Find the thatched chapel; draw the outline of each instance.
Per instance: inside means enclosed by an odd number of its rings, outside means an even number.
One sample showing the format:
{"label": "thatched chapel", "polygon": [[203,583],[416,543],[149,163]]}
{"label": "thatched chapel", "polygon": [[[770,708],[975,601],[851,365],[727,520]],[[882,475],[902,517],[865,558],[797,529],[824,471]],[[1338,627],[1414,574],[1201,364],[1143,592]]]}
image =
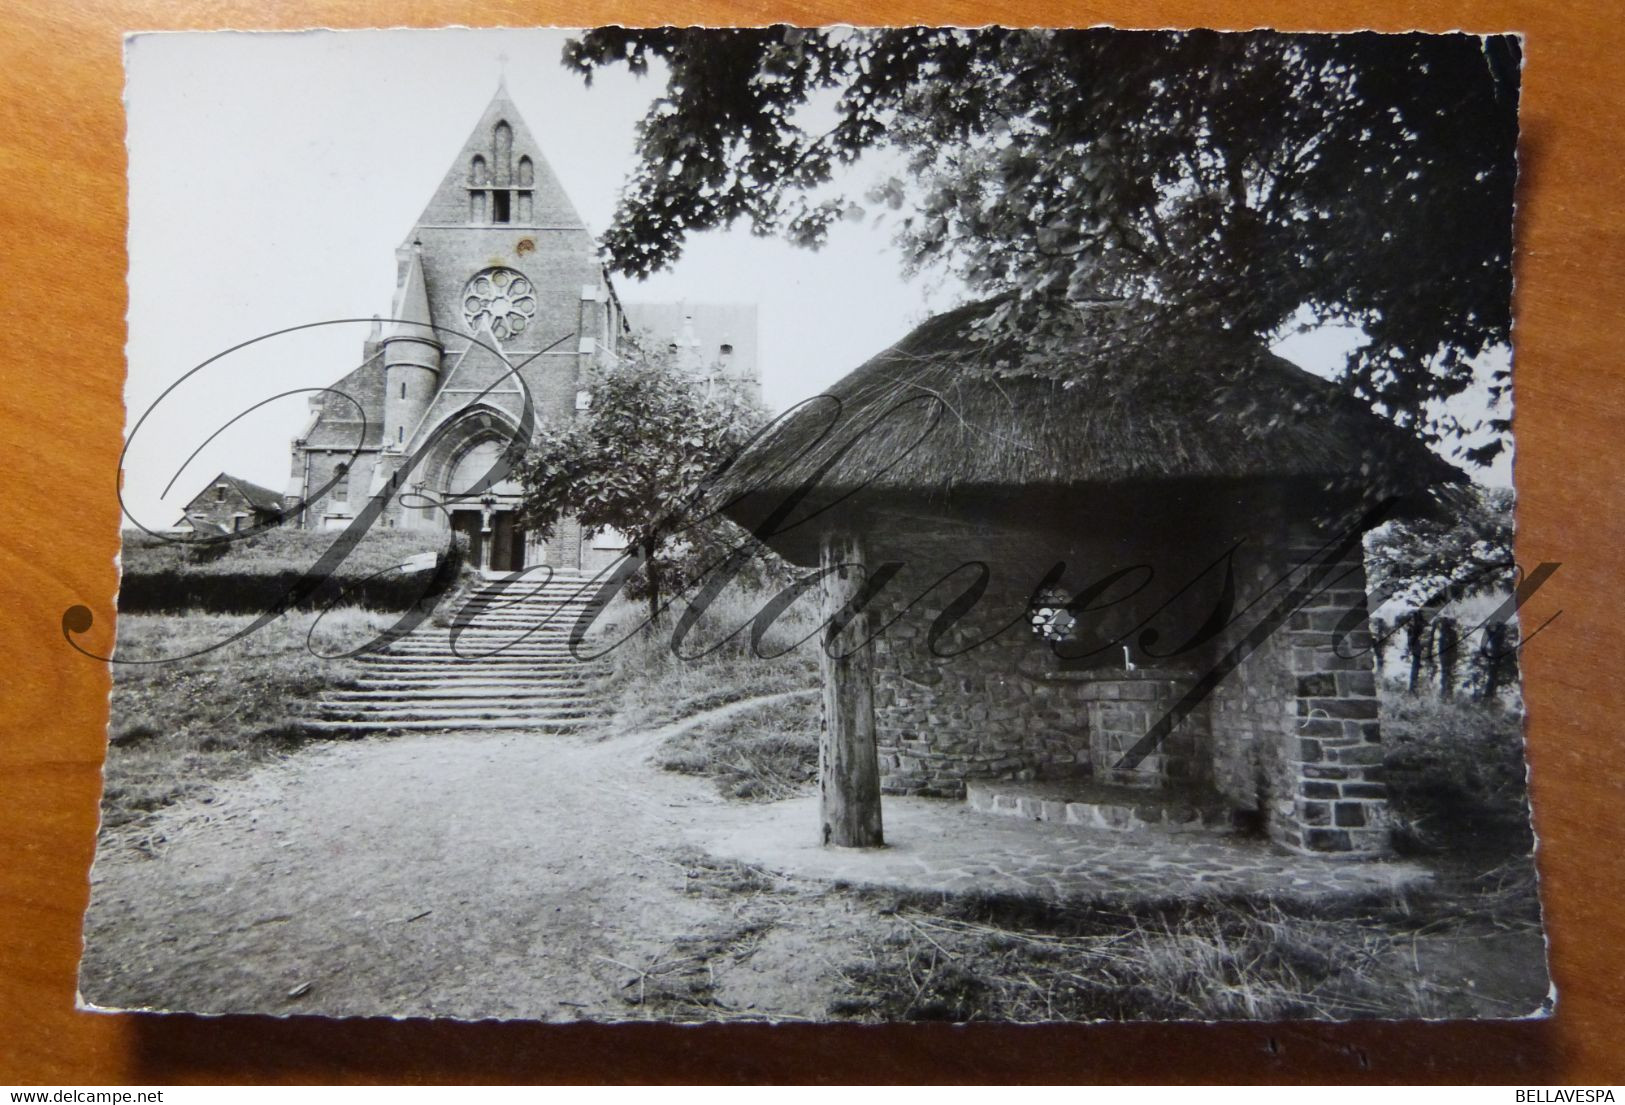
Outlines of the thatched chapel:
{"label": "thatched chapel", "polygon": [[1462,475],[1333,385],[1267,352],[1223,337],[1148,351],[1126,371],[1092,363],[1087,347],[999,374],[1009,355],[979,338],[973,324],[991,308],[979,303],[933,319],[785,418],[726,473],[727,512],[794,564],[822,569],[826,626],[822,833],[825,843],[861,846],[883,843],[880,793],[965,797],[1023,815],[1116,829],[1146,826],[1263,832],[1285,848],[1320,853],[1379,855],[1389,846],[1361,534],[1382,519],[1428,510],[1433,489]]}

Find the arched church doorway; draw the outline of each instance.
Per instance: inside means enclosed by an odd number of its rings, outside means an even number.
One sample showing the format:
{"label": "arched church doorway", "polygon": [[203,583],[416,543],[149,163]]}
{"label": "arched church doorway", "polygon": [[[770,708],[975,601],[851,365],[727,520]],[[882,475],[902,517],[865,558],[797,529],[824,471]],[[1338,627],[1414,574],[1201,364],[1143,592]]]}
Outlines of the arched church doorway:
{"label": "arched church doorway", "polygon": [[468,539],[470,560],[482,568],[496,572],[516,571],[526,566],[527,533],[517,520],[522,488],[511,477],[486,486],[484,481],[499,462],[508,443],[505,438],[485,437],[468,444],[454,457],[446,481],[446,498],[451,504],[451,527]]}

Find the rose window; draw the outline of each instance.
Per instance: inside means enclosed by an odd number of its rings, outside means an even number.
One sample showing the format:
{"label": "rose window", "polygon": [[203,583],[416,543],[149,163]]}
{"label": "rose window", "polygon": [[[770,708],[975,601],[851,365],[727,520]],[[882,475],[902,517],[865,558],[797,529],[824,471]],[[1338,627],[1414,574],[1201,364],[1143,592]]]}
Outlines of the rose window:
{"label": "rose window", "polygon": [[531,282],[519,272],[505,268],[492,268],[477,274],[467,285],[464,295],[465,319],[470,330],[477,333],[487,323],[496,337],[504,340],[524,332],[534,317],[536,310],[536,300]]}

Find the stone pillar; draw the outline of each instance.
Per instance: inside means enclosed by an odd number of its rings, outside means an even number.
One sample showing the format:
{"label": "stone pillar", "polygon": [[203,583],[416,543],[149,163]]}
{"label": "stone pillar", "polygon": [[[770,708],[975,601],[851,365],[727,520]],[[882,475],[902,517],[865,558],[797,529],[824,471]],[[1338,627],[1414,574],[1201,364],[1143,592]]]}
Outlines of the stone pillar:
{"label": "stone pillar", "polygon": [[[1291,679],[1286,747],[1278,761],[1282,776],[1269,819],[1271,836],[1284,845],[1302,851],[1370,856],[1390,851],[1386,788],[1382,781],[1382,754],[1375,669],[1367,616],[1367,596],[1362,547],[1357,544],[1327,578],[1327,584],[1293,613],[1280,632]],[[1309,564],[1332,537],[1313,526],[1297,522],[1289,528],[1289,557],[1294,569],[1293,583],[1304,577],[1300,565]],[[1357,628],[1338,639],[1338,627],[1352,622]]]}

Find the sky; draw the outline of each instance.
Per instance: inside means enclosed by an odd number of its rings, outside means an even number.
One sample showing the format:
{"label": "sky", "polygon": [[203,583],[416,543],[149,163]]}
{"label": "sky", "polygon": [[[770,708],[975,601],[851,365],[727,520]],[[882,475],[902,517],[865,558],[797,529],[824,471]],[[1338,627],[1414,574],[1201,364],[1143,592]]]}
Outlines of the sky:
{"label": "sky", "polygon": [[[186,502],[222,469],[281,492],[288,482],[289,440],[305,423],[305,389],[325,387],[356,365],[367,321],[390,308],[397,248],[491,98],[500,76],[589,229],[603,231],[633,160],[634,127],[664,84],[657,73],[638,80],[619,68],[599,73],[590,88],[558,63],[569,30],[542,29],[261,33],[171,33],[134,36],[126,50],[130,206],[130,288],[124,504],[134,522],[152,530],[174,524]],[[817,393],[963,294],[953,282],[904,281],[888,227],[841,222],[819,252],[752,236],[744,226],[693,237],[676,266],[643,282],[617,279],[626,300],[752,301],[758,303],[763,397],[776,410]],[[1293,338],[1279,350],[1311,371],[1332,372],[1356,334],[1322,331]],[[861,162],[843,184],[859,194],[879,169]]]}

